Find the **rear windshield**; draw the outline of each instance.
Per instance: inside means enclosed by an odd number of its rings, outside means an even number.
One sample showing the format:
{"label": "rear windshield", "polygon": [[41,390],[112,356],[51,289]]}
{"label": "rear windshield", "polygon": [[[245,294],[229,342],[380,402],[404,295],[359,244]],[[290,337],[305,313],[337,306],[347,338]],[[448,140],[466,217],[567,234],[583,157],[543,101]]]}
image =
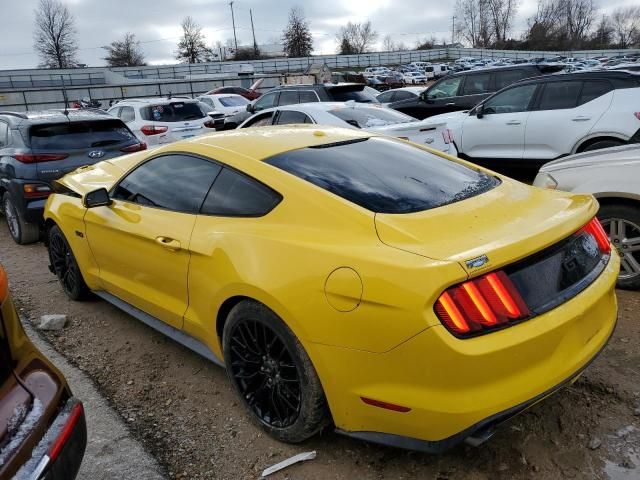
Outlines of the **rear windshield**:
{"label": "rear windshield", "polygon": [[205,117],[205,115],[196,102],[173,102],[173,103],[162,105],[154,105],[142,108],[141,113],[142,118],[149,121],[168,122],[177,122],[200,119]]}
{"label": "rear windshield", "polygon": [[334,101],[343,102],[352,100],[359,103],[378,103],[375,97],[362,90],[357,91],[353,90],[347,90],[335,89],[330,91]]}
{"label": "rear windshield", "polygon": [[29,131],[31,148],[38,150],[69,150],[102,147],[129,142],[135,138],[131,131],[118,119],[107,119],[107,120],[75,122],[69,123],[40,125],[32,126]]}
{"label": "rear windshield", "polygon": [[427,210],[466,199],[488,191],[501,183],[498,179],[435,155],[416,147],[396,140],[383,138],[368,138],[296,150],[268,158],[266,162],[371,211],[379,213],[401,214]]}
{"label": "rear windshield", "polygon": [[246,105],[250,102],[249,101],[243,97],[237,96],[239,97],[233,97],[229,96],[231,97],[223,97],[219,98],[220,103],[224,106],[227,107],[242,106]]}
{"label": "rear windshield", "polygon": [[338,108],[333,110],[329,110],[329,113],[341,119],[350,124],[359,128],[367,128],[390,125],[415,121],[415,119],[409,116],[394,110],[374,107],[352,108]]}

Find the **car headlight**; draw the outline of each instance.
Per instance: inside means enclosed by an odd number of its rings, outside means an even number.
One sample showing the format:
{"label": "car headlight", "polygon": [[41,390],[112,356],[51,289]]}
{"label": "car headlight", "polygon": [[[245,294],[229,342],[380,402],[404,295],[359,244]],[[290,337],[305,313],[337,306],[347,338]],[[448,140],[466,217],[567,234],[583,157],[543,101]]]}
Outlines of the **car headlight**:
{"label": "car headlight", "polygon": [[534,185],[539,187],[549,189],[557,189],[558,183],[553,176],[548,173],[544,172],[540,172],[535,178]]}

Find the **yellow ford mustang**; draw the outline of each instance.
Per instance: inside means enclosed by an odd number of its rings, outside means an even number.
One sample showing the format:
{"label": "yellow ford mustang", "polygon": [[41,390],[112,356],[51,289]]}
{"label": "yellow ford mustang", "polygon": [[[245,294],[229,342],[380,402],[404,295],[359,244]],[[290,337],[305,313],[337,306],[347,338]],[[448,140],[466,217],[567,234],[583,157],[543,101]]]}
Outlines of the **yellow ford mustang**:
{"label": "yellow ford mustang", "polygon": [[463,440],[477,444],[490,436],[496,425],[575,379],[605,345],[615,325],[617,308],[614,287],[620,262],[595,217],[598,206],[591,196],[553,192],[530,187],[408,142],[350,130],[300,126],[266,128],[204,136],[84,167],[62,178],[46,205],[47,240],[52,268],[69,297],[76,300],[91,291],[212,360],[225,365],[232,384],[253,419],[279,440],[298,443],[333,423],[339,432],[371,441],[430,452],[442,451]]}

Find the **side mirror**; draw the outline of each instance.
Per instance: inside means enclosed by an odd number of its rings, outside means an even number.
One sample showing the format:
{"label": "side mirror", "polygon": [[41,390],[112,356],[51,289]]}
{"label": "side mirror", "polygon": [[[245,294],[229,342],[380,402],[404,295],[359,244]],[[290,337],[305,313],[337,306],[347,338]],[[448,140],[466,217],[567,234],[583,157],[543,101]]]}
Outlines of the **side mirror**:
{"label": "side mirror", "polygon": [[85,195],[83,199],[83,204],[85,208],[93,208],[103,206],[108,206],[112,204],[112,201],[106,188],[101,188],[90,192]]}
{"label": "side mirror", "polygon": [[484,106],[485,105],[481,104],[476,107],[475,112],[476,116],[478,119],[482,119],[484,116]]}
{"label": "side mirror", "polygon": [[255,108],[253,104],[252,103],[248,103],[246,107],[246,111],[250,113],[254,113],[255,112]]}

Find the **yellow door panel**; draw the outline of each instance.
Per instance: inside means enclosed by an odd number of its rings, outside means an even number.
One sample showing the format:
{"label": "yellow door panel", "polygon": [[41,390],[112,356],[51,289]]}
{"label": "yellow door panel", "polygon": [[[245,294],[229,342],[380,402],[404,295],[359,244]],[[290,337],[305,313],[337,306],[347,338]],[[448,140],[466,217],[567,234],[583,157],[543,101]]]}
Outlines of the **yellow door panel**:
{"label": "yellow door panel", "polygon": [[99,266],[101,279],[105,290],[151,315],[177,328],[181,328],[188,300],[187,279],[189,260],[189,243],[196,216],[115,200],[111,206],[89,209],[85,217],[87,239]]}

